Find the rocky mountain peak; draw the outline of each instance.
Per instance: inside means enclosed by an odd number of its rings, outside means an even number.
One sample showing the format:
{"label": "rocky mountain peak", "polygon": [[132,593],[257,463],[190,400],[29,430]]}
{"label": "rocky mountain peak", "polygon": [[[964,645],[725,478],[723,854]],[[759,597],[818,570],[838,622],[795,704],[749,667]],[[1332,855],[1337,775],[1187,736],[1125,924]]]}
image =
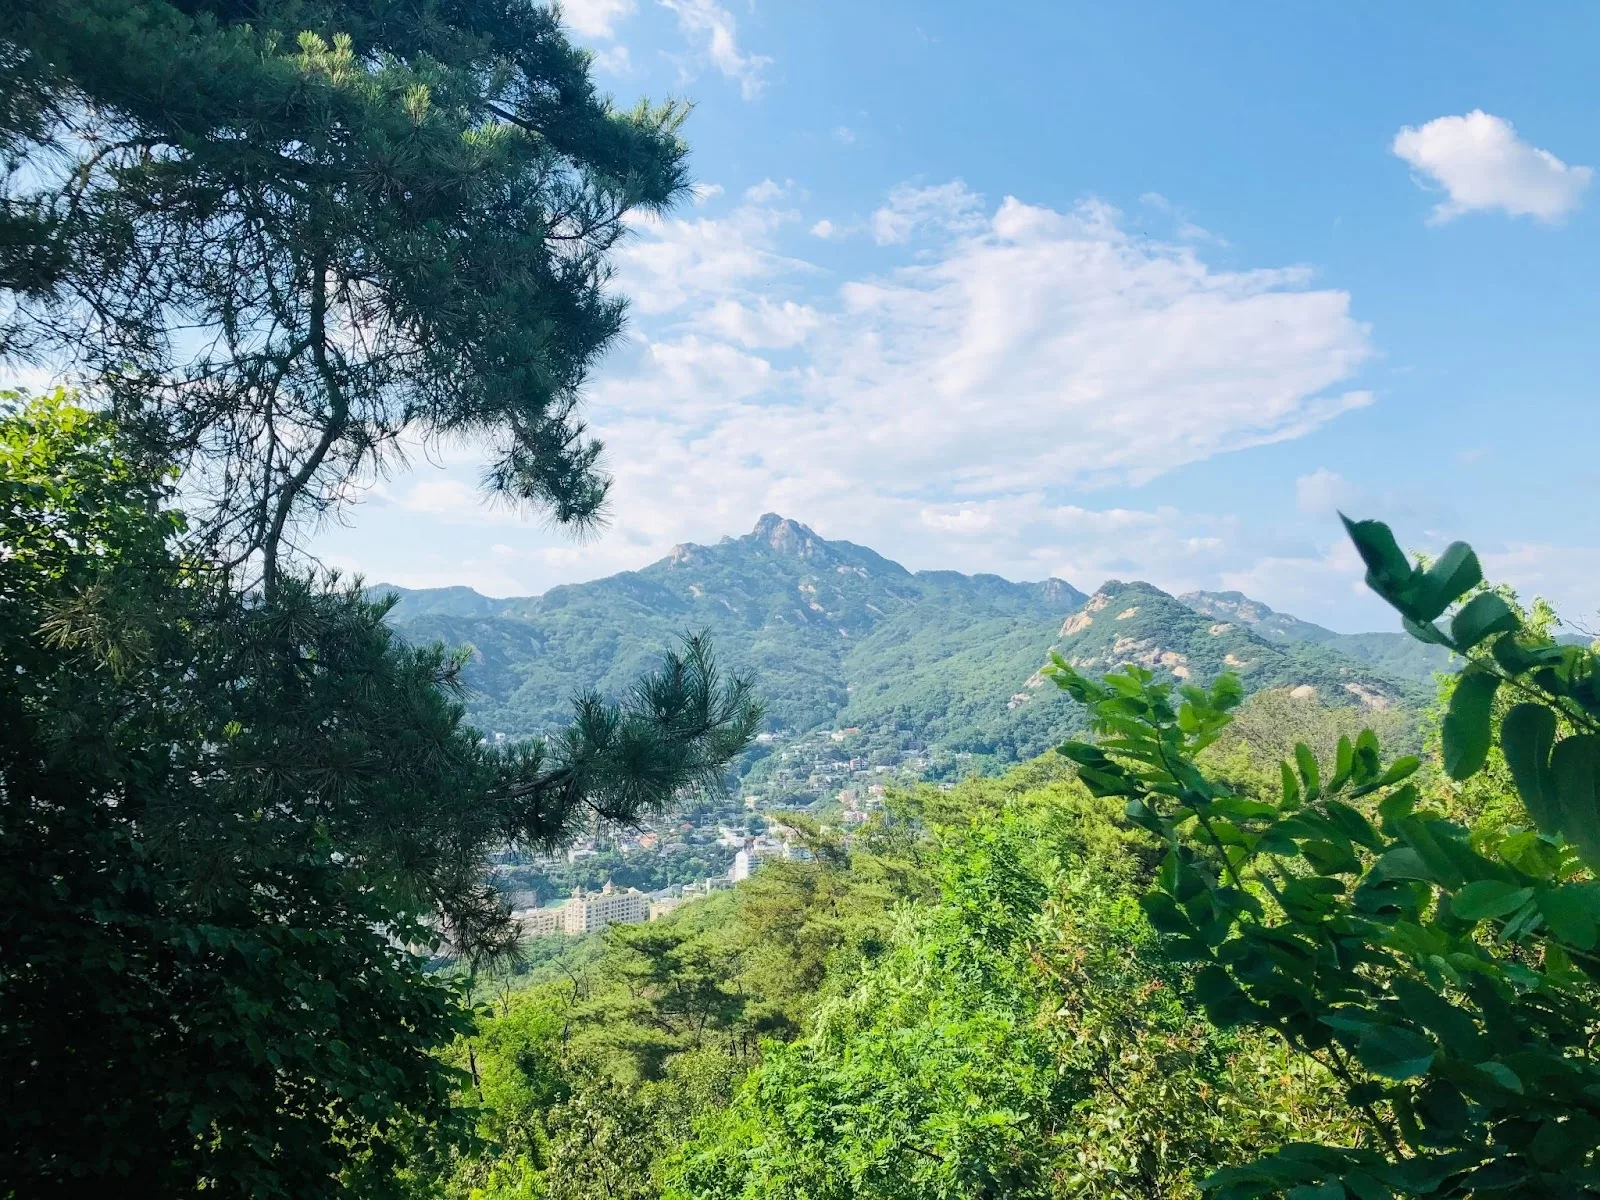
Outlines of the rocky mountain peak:
{"label": "rocky mountain peak", "polygon": [[1247,624],[1258,624],[1278,614],[1265,604],[1251,599],[1238,591],[1213,592],[1193,591],[1177,596],[1180,602],[1204,615],[1232,617]]}
{"label": "rocky mountain peak", "polygon": [[826,548],[826,542],[807,526],[774,513],[761,515],[752,532],[751,537],[769,546],[779,554],[798,557],[813,557]]}

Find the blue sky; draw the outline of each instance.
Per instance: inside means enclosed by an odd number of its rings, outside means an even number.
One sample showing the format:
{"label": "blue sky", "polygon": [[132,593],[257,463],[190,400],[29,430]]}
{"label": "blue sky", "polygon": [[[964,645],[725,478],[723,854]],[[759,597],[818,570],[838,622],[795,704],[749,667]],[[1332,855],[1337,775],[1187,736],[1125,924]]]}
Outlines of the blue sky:
{"label": "blue sky", "polygon": [[1087,591],[1113,576],[1175,589],[1237,587],[1281,609],[1343,629],[1392,627],[1385,611],[1365,595],[1333,510],[1390,519],[1404,544],[1427,550],[1460,536],[1477,545],[1491,573],[1591,624],[1600,598],[1600,438],[1597,306],[1600,137],[1591,64],[1600,10],[1588,5],[1113,5],[584,0],[564,8],[577,39],[595,48],[597,76],[619,99],[689,97],[698,199],[660,222],[641,222],[618,258],[617,286],[634,299],[629,333],[593,379],[587,409],[617,479],[613,523],[583,544],[475,497],[478,455],[470,445],[419,457],[316,543],[326,560],[402,586],[465,583],[492,594],[524,594],[645,564],[679,543],[743,532],[770,509],[919,567],[1063,577]]}

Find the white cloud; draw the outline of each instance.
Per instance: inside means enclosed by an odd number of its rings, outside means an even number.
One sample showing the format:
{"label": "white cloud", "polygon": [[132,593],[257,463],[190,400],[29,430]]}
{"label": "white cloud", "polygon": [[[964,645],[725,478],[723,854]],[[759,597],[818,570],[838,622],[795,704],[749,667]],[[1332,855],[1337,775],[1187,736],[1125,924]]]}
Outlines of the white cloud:
{"label": "white cloud", "polygon": [[723,194],[724,190],[723,185],[715,183],[696,183],[691,186],[692,203],[698,207]]}
{"label": "white cloud", "polygon": [[1512,215],[1527,215],[1552,222],[1576,208],[1590,181],[1592,168],[1568,165],[1549,152],[1520,140],[1510,122],[1477,109],[1465,115],[1439,117],[1419,127],[1403,127],[1393,140],[1392,151],[1448,194],[1448,199],[1435,207],[1432,219],[1441,222],[1475,210],[1500,210]]}
{"label": "white cloud", "polygon": [[735,20],[729,11],[713,0],[660,0],[661,4],[675,15],[681,32],[719,72],[739,84],[742,97],[747,100],[757,98],[765,85],[764,73],[773,61],[770,57],[746,53],[739,48]]}
{"label": "white cloud", "polygon": [[628,297],[635,312],[647,315],[683,312],[697,305],[710,304],[743,288],[789,273],[808,270],[808,265],[779,253],[776,238],[782,226],[799,220],[797,213],[746,202],[724,217],[668,218],[641,215],[634,228],[634,236],[622,244],[614,254],[617,290]]}
{"label": "white cloud", "polygon": [[917,233],[926,231],[941,232],[974,230],[982,225],[983,198],[969,190],[961,180],[955,180],[945,184],[920,188],[904,185],[893,190],[886,203],[872,214],[870,228],[875,241],[881,245],[904,243]]}
{"label": "white cloud", "polygon": [[[1135,486],[1186,463],[1302,434],[1371,399],[1352,383],[1371,348],[1344,292],[1316,287],[1305,269],[1214,269],[1195,247],[1127,233],[1117,212],[1097,203],[1062,212],[1009,199],[990,209],[958,183],[935,188],[897,189],[883,208],[909,221],[916,236],[895,270],[840,278],[788,252],[805,227],[776,190],[760,186],[726,213],[640,222],[619,256],[617,287],[634,301],[633,343],[609,359],[589,389],[587,415],[616,472],[615,525],[570,566],[534,552],[563,544],[559,534],[531,533],[519,566],[523,592],[644,564],[682,541],[708,541],[749,528],[758,513],[775,510],[920,566],[992,571],[1013,578],[1065,577],[1087,590],[1111,575],[1171,588],[1212,587],[1282,549],[1247,537],[1233,518],[1121,503],[1095,508],[1085,496],[1102,485]],[[483,555],[483,578],[503,576],[510,559]],[[466,491],[431,498],[441,511],[469,502]]]}
{"label": "white cloud", "polygon": [[623,283],[652,332],[632,361],[613,363],[591,390],[590,415],[618,470],[615,512],[633,565],[681,540],[707,540],[748,526],[756,512],[775,510],[808,521],[829,536],[845,536],[906,555],[918,565],[953,565],[1035,577],[1062,569],[1090,587],[1106,574],[1160,576],[1158,582],[1216,587],[1218,570],[1255,560],[1222,521],[1073,505],[1063,494],[1106,485],[1137,485],[1184,464],[1253,445],[1297,437],[1372,398],[1349,383],[1370,353],[1367,329],[1352,317],[1346,293],[1314,287],[1303,269],[1213,270],[1190,246],[1157,244],[1124,231],[1117,213],[1099,204],[1063,213],[1009,199],[987,214],[958,186],[898,191],[890,203],[923,233],[915,260],[887,274],[852,278],[822,291],[823,272],[780,252],[781,235],[794,215],[750,201],[721,218],[647,223],[627,249]]}
{"label": "white cloud", "polygon": [[1319,468],[1314,472],[1296,479],[1296,494],[1297,508],[1301,513],[1315,517],[1331,517],[1342,508],[1348,508],[1354,497],[1353,489],[1342,476],[1326,468]]}
{"label": "white cloud", "polygon": [[820,219],[812,225],[809,232],[815,237],[826,240],[832,236],[835,231],[835,226],[830,220]]}
{"label": "white cloud", "polygon": [[1490,581],[1510,583],[1526,602],[1539,596],[1551,602],[1560,616],[1577,628],[1593,630],[1600,626],[1600,548],[1527,542],[1510,542],[1502,545],[1478,545],[1485,575]]}
{"label": "white cloud", "polygon": [[744,200],[752,204],[765,204],[784,196],[789,189],[791,183],[780,184],[768,178],[747,188],[744,193]]}
{"label": "white cloud", "polygon": [[836,128],[835,133],[835,137],[842,143],[847,145],[852,144],[857,140],[856,132],[847,126],[841,125]]}
{"label": "white cloud", "polygon": [[593,52],[593,64],[598,70],[612,75],[623,76],[632,73],[632,62],[629,48],[623,44]]}
{"label": "white cloud", "polygon": [[452,523],[475,524],[493,524],[513,523],[527,519],[504,503],[496,503],[480,489],[457,477],[447,476],[432,476],[418,479],[395,501],[397,507],[408,513],[424,514]]}
{"label": "white cloud", "polygon": [[717,302],[704,316],[704,322],[713,331],[748,348],[783,348],[796,346],[821,325],[821,317],[815,308],[792,301],[775,303],[761,296],[752,306],[730,298]]}
{"label": "white cloud", "polygon": [[1340,532],[1325,544],[1300,547],[1297,551],[1259,554],[1250,561],[1220,571],[1220,589],[1240,591],[1278,610],[1343,631],[1400,629],[1399,616],[1364,585],[1364,567],[1354,547]]}
{"label": "white cloud", "polygon": [[632,15],[636,8],[636,0],[561,0],[560,7],[564,23],[575,33],[584,38],[611,39],[615,37],[616,27],[623,20]]}

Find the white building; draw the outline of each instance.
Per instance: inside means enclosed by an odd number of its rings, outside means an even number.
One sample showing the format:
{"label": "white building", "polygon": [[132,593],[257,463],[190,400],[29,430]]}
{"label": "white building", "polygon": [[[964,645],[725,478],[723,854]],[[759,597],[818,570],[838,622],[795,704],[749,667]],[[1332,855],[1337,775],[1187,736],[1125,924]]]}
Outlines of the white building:
{"label": "white building", "polygon": [[573,895],[562,908],[564,931],[569,935],[579,935],[600,930],[611,924],[624,923],[646,923],[650,918],[650,902],[647,896],[635,888],[618,891],[609,881],[600,893],[584,894],[576,888]]}
{"label": "white building", "polygon": [[729,872],[730,879],[735,883],[748,879],[761,862],[761,857],[753,848],[744,848],[737,852]]}
{"label": "white building", "polygon": [[564,906],[553,906],[518,910],[512,913],[512,919],[517,922],[528,936],[544,936],[564,931]]}
{"label": "white building", "polygon": [[649,919],[655,921],[668,914],[686,902],[682,896],[668,896],[650,900],[648,905]]}

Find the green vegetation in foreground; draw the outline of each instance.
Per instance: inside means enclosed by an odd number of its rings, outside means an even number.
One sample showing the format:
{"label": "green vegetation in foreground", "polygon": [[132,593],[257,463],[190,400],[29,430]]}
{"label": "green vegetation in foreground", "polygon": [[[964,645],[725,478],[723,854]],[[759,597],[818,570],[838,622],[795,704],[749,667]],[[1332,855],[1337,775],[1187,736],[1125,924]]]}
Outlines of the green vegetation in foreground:
{"label": "green vegetation in foreground", "polygon": [[[544,1103],[522,1109],[515,1146],[498,1133],[493,1102],[478,1110],[484,1144],[440,1173],[445,1194],[727,1197],[1185,1196],[1562,1196],[1595,1193],[1600,1124],[1589,1087],[1600,906],[1591,820],[1600,786],[1595,652],[1553,642],[1548,611],[1478,585],[1475,560],[1460,546],[1426,572],[1397,556],[1382,526],[1355,527],[1379,585],[1423,636],[1436,637],[1471,665],[1445,682],[1426,756],[1385,760],[1355,709],[1318,707],[1278,689],[1246,698],[1234,676],[1180,689],[1135,666],[1094,681],[1061,659],[1047,673],[1089,708],[1097,735],[1004,776],[902,794],[847,847],[819,840],[816,861],[784,864],[658,928],[613,931],[587,969],[502,998],[455,1053],[532,1063],[553,1082]],[[1382,709],[1368,714],[1398,733],[1404,718]],[[625,1160],[586,1147],[628,1145]],[[1432,622],[1459,599],[1448,625]]]}
{"label": "green vegetation in foreground", "polygon": [[489,488],[570,528],[601,513],[609,485],[576,409],[587,372],[620,332],[624,302],[606,289],[610,252],[631,214],[662,211],[688,194],[680,105],[618,111],[590,82],[588,54],[568,42],[553,8],[530,5],[20,0],[0,6],[0,355],[74,368],[84,399],[0,397],[0,1162],[0,1197],[145,1194],[277,1198],[399,1195],[401,1165],[468,1132],[453,1099],[455,1071],[437,1055],[467,1019],[451,987],[424,967],[441,942],[471,961],[505,952],[513,932],[485,867],[508,844],[547,849],[593,818],[626,821],[718,780],[761,721],[745,684],[722,677],[701,640],[660,659],[613,703],[583,695],[546,740],[496,749],[462,721],[459,657],[435,645],[401,645],[380,604],[304,562],[299,540],[378,477],[404,443],[467,436],[496,447]]}
{"label": "green vegetation in foreground", "polygon": [[443,650],[402,647],[377,606],[350,587],[285,574],[272,601],[231,591],[220,574],[176,549],[184,522],[170,505],[176,477],[136,455],[110,420],[57,395],[0,410],[0,722],[0,908],[8,915],[0,950],[0,1195],[43,1195],[68,1182],[137,1179],[165,1195],[192,1191],[199,1180],[241,1196],[390,1195],[396,1168],[418,1145],[449,1141],[463,1130],[449,1068],[432,1052],[461,1029],[464,1014],[447,982],[427,974],[421,950],[441,945],[471,960],[503,954],[515,938],[503,903],[484,884],[491,854],[507,844],[555,844],[595,810],[625,820],[717,778],[760,720],[743,683],[721,681],[703,645],[693,644],[642,681],[625,707],[586,701],[558,742],[490,748],[466,725],[450,690],[456,664]]}
{"label": "green vegetation in foreground", "polygon": [[[1459,659],[1419,756],[1387,756],[1344,695],[1388,722],[1413,689],[1372,665],[1432,661],[1378,646],[1354,657],[1289,620],[1220,620],[1141,584],[1109,584],[1086,603],[1066,585],[918,574],[772,517],[753,536],[605,583],[617,605],[596,625],[569,588],[519,617],[490,605],[473,659],[518,732],[551,736],[506,748],[480,738],[455,695],[467,663],[428,639],[396,637],[386,604],[296,563],[295,537],[373,478],[402,439],[473,435],[497,445],[490,487],[579,527],[601,512],[608,487],[576,409],[587,372],[620,331],[623,305],[602,287],[629,213],[663,210],[687,192],[681,106],[614,110],[550,9],[533,6],[18,0],[0,7],[1,351],[78,357],[89,399],[4,397],[0,437],[0,1194],[251,1197],[805,1198],[1176,1196],[1529,1200],[1599,1194],[1600,654],[1550,638],[1548,615],[1486,586],[1469,547],[1414,565],[1382,524],[1350,524],[1370,582],[1417,641]],[[848,844],[795,816],[812,853],[659,923],[532,951],[522,978],[489,974],[512,950],[507,911],[485,880],[492,854],[557,847],[591,821],[627,823],[719,780],[763,719],[742,679],[722,677],[701,640],[655,666],[664,634],[726,611],[737,663],[768,667],[784,724],[875,723],[998,760],[1029,755],[1071,728],[1093,733],[1004,777],[900,795]],[[447,948],[468,976],[428,973],[427,954]]]}
{"label": "green vegetation in foreground", "polygon": [[1155,885],[1140,902],[1175,954],[1195,966],[1195,993],[1216,1028],[1272,1030],[1303,1060],[1335,1076],[1361,1125],[1356,1140],[1301,1137],[1267,1155],[1215,1173],[1206,1184],[1221,1200],[1274,1196],[1565,1196],[1600,1191],[1600,1066],[1594,1059],[1600,852],[1600,650],[1556,643],[1544,613],[1521,613],[1510,594],[1485,587],[1476,554],[1459,542],[1430,564],[1413,565],[1381,522],[1346,522],[1374,590],[1398,610],[1415,637],[1463,656],[1468,666],[1448,684],[1436,750],[1447,784],[1427,795],[1418,784],[1419,758],[1386,759],[1373,732],[1340,739],[1331,761],[1298,744],[1275,786],[1244,786],[1207,771],[1198,757],[1224,733],[1243,695],[1236,679],[1176,690],[1135,667],[1092,681],[1059,657],[1047,673],[1091,711],[1096,740],[1062,747],[1094,794],[1125,803],[1129,819],[1168,846]]}
{"label": "green vegetation in foreground", "polygon": [[601,956],[516,992],[486,985],[476,1033],[461,1040],[451,1061],[475,1065],[480,1083],[462,1096],[479,1110],[480,1149],[440,1166],[436,1186],[449,1196],[858,1196],[1077,1195],[1186,1194],[1193,1176],[1277,1144],[1297,1129],[1346,1136],[1354,1127],[1324,1072],[1294,1072],[1272,1038],[1216,1032],[1198,1015],[1187,971],[1175,966],[1135,902],[1157,859],[1153,840],[1121,826],[1114,806],[1092,798],[1054,755],[1004,777],[903,794],[848,846],[818,834],[812,862],[775,862],[738,889],[696,903],[651,926],[613,928]]}

